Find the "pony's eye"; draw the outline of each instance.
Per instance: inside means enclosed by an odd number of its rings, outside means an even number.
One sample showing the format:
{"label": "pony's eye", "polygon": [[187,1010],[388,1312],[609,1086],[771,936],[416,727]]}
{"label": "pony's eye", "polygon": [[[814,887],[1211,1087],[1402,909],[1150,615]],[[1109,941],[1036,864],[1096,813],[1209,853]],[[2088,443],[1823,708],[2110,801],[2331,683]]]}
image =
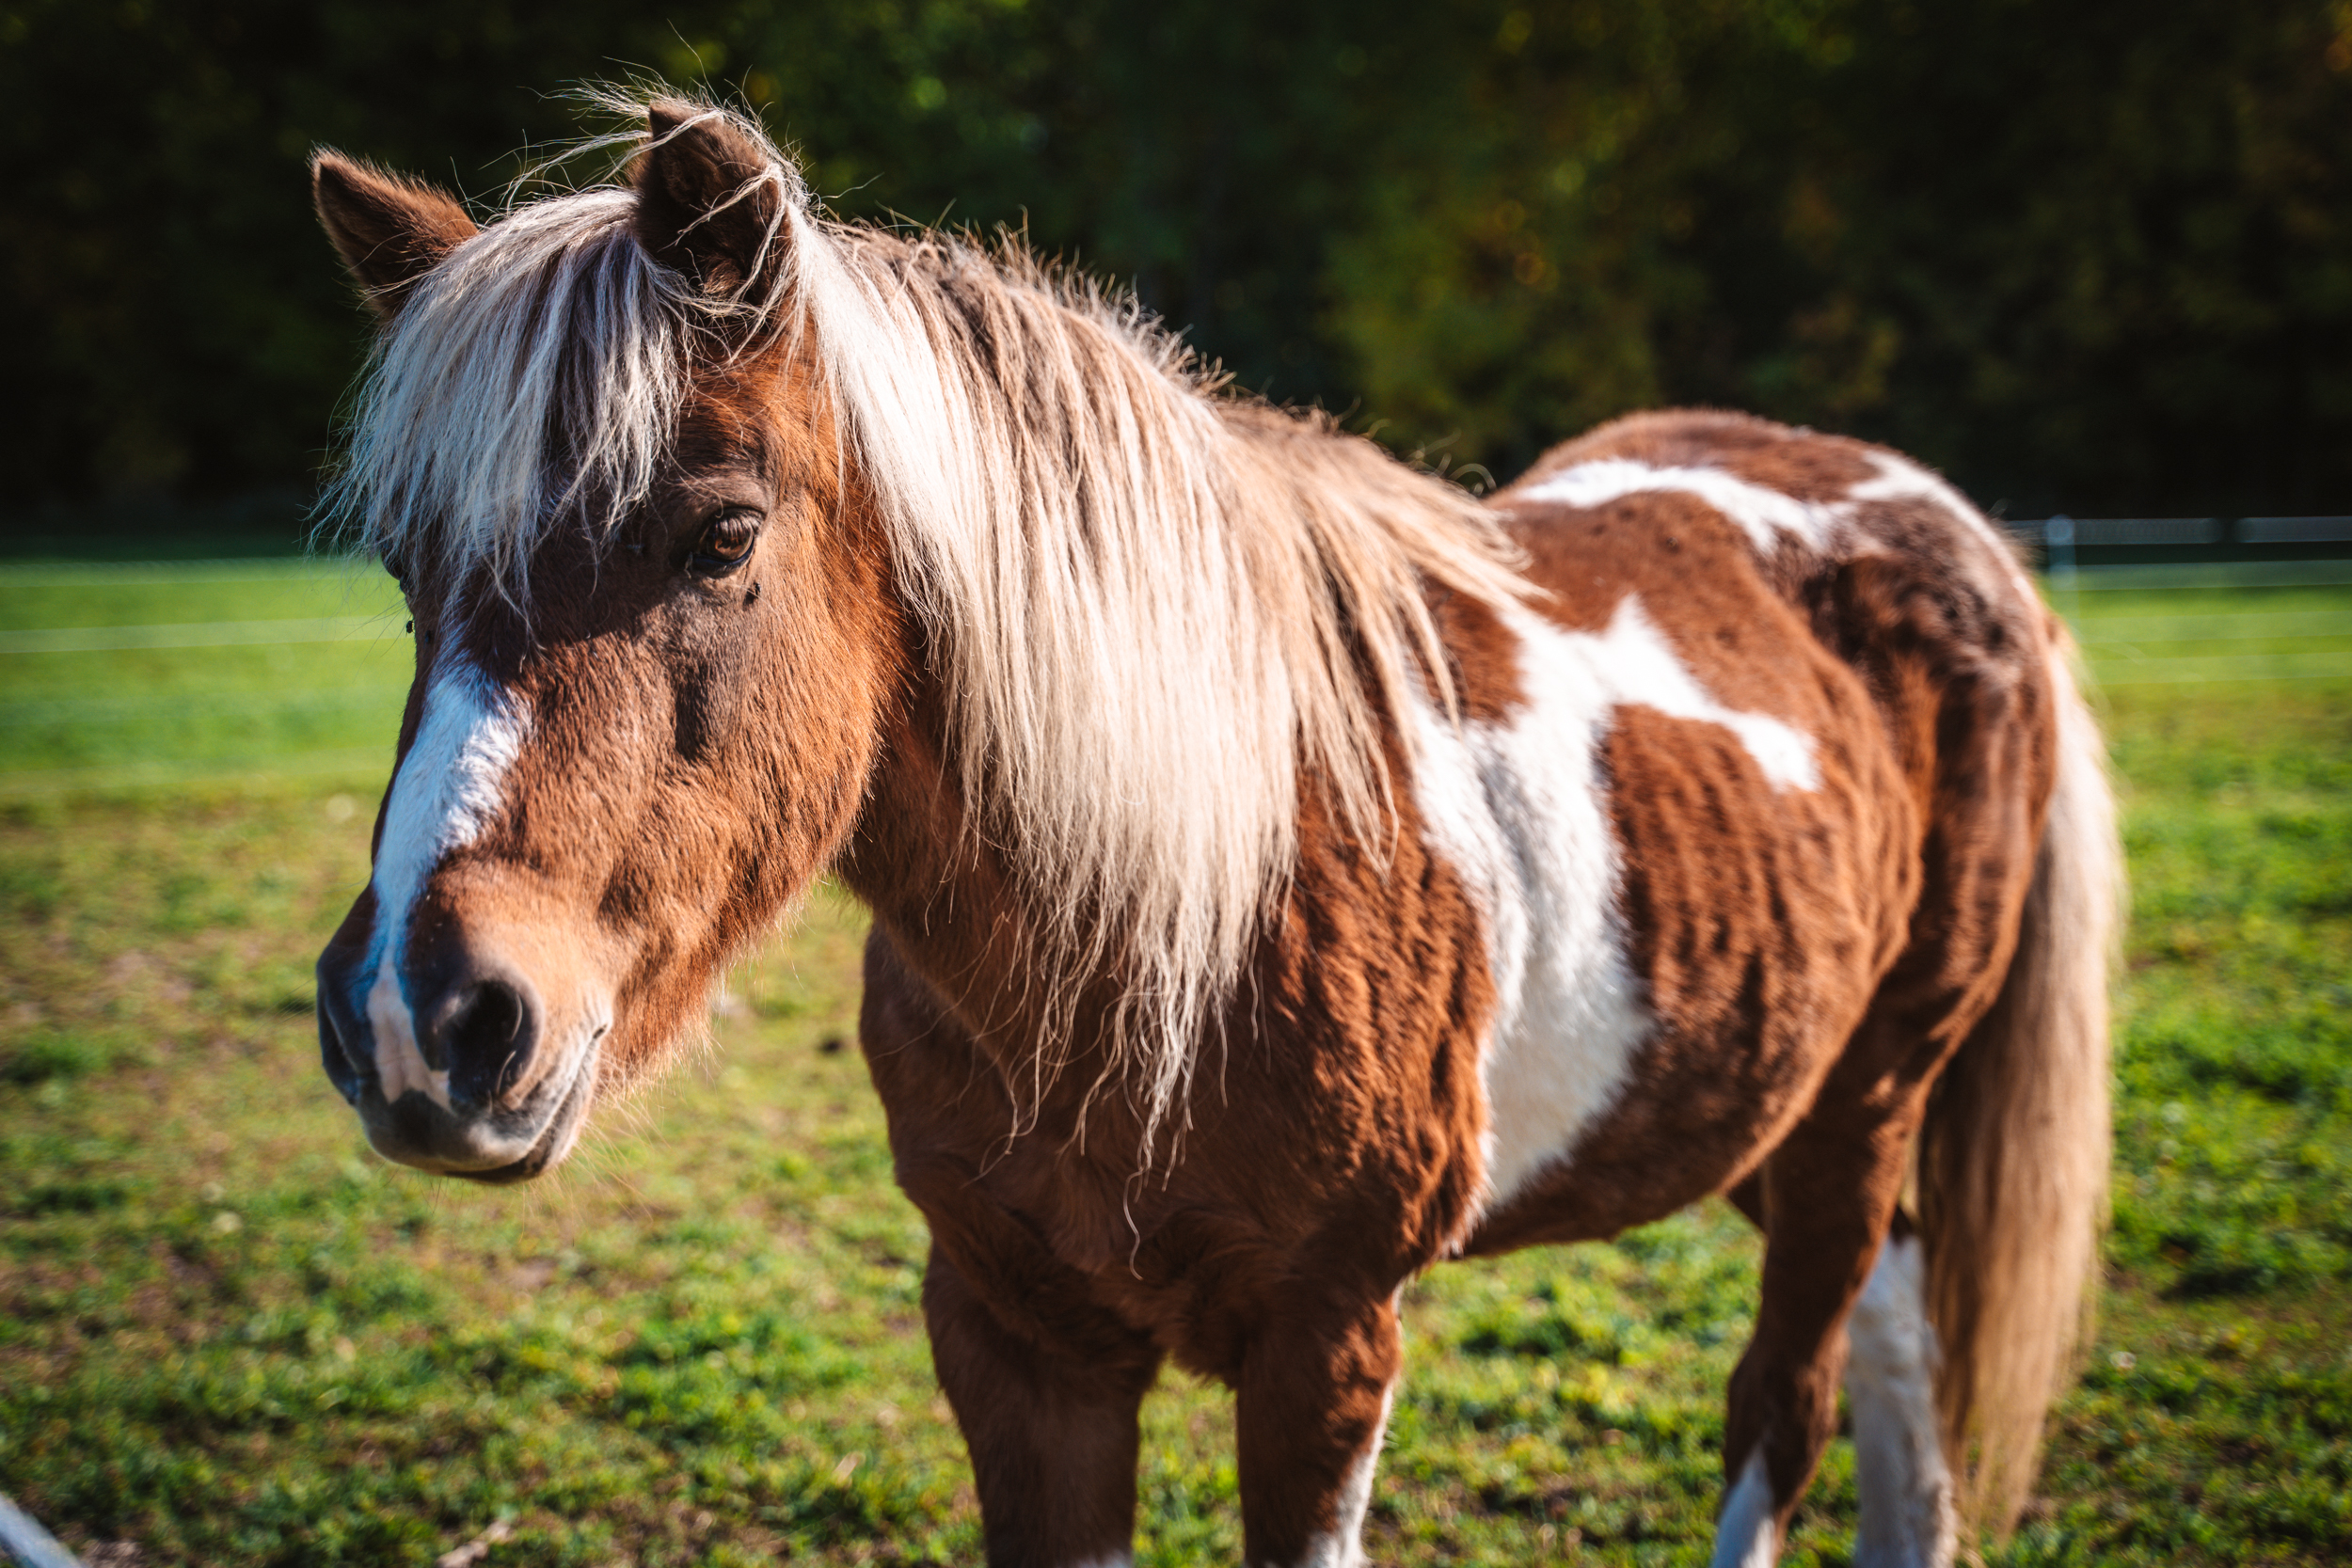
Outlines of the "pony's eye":
{"label": "pony's eye", "polygon": [[738,569],[748,561],[758,535],[760,517],[755,512],[739,509],[721,513],[708,523],[696,544],[690,562],[691,568],[702,575],[724,576]]}

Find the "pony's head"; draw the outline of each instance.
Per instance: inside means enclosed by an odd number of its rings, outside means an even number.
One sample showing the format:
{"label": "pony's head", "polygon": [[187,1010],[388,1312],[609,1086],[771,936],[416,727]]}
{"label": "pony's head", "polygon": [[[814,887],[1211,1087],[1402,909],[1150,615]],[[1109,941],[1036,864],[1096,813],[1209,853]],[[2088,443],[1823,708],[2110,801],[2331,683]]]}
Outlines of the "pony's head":
{"label": "pony's head", "polygon": [[[1128,301],[1010,255],[822,220],[791,163],[746,119],[661,99],[647,106],[628,183],[523,203],[480,231],[449,198],[326,153],[314,166],[322,220],[384,320],[340,487],[343,510],[409,594],[419,662],[371,879],[319,966],[326,1068],[390,1157],[480,1178],[527,1177],[563,1156],[598,1089],[640,1074],[693,1027],[718,969],[857,837],[844,874],[882,918],[939,944],[933,976],[979,1030],[1026,1041],[1037,1084],[1083,1026],[1152,1129],[1178,1106],[1200,1041],[1295,866],[1303,778],[1376,854],[1388,789],[1381,715],[1447,679],[1424,591],[1431,584],[1496,600],[1520,592],[1489,516],[1466,494],[1310,417],[1211,395],[1218,382]],[[1107,1016],[1075,1022],[1089,986]]]}
{"label": "pony's head", "polygon": [[450,197],[323,150],[312,163],[319,216],[381,319],[341,491],[346,514],[406,593],[417,656],[393,776],[376,821],[373,876],[318,962],[324,1066],[380,1151],[399,1162],[488,1180],[524,1179],[564,1158],[596,1094],[640,1074],[696,1026],[718,969],[808,885],[842,844],[860,808],[899,647],[888,547],[853,480],[789,309],[796,235],[811,223],[797,173],[748,124],[699,104],[655,102],[628,184],[534,201],[480,230]]}

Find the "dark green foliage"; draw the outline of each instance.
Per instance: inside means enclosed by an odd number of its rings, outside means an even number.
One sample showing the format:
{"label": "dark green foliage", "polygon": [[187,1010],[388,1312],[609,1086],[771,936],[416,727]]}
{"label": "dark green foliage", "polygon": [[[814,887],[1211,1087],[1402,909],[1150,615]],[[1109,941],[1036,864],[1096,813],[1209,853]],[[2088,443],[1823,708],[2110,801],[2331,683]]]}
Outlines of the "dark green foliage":
{"label": "dark green foliage", "polygon": [[1252,388],[1356,411],[1394,442],[1510,473],[1542,447],[1620,410],[1669,401],[1717,402],[1891,439],[2022,513],[2338,512],[2352,504],[2352,27],[2329,0],[2129,5],[2121,0],[1711,0],[1665,8],[1630,1],[1128,6],[1099,0],[584,0],[556,8],[490,0],[8,0],[0,12],[8,181],[0,195],[0,336],[13,353],[0,464],[45,511],[10,526],[56,545],[90,495],[208,497],[276,486],[278,499],[189,526],[286,535],[363,343],[364,321],[308,213],[303,156],[322,140],[495,199],[525,147],[580,133],[564,85],[642,70],[739,91],[806,152],[816,186],[845,214],[1025,229],[1037,246],[1120,277]]}
{"label": "dark green foliage", "polygon": [[1513,463],[1591,420],[1651,401],[1720,403],[1885,438],[1947,468],[1988,503],[2166,515],[2281,503],[2340,507],[2347,477],[2326,435],[2352,412],[2352,249],[2341,121],[2352,101],[2341,14],[2320,5],[1804,4],[1533,7],[1495,33],[1497,57],[1461,63],[1413,128],[1434,147],[1456,103],[1476,104],[1446,154],[1399,166],[1388,217],[1340,237],[1335,318],[1356,345],[1371,406],[1465,433]]}

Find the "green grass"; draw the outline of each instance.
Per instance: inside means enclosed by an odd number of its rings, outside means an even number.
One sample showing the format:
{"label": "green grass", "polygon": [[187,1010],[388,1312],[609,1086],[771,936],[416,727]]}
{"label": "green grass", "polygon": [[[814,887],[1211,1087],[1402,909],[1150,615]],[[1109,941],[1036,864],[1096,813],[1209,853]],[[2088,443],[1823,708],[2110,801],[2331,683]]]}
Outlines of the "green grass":
{"label": "green grass", "polygon": [[[849,1036],[862,916],[830,894],[734,980],[708,1053],[602,1124],[574,1164],[544,1185],[485,1193],[389,1167],[370,1155],[316,1068],[309,964],[364,875],[365,818],[388,759],[407,657],[394,618],[383,637],[324,644],[0,655],[0,1488],[78,1545],[131,1540],[151,1563],[420,1563],[500,1528],[487,1564],[973,1561],[979,1548],[968,1469],[932,1380],[917,1307],[924,1228],[890,1182],[880,1114]],[[2120,1004],[2115,1218],[2100,1339],[2058,1422],[2040,1497],[2003,1562],[2334,1562],[2352,1555],[2352,680],[2266,683],[2118,684],[2105,702],[2125,792],[2136,915]],[[1716,1496],[1723,1384],[1748,1331],[1757,1248],[1742,1222],[1713,1204],[1606,1244],[1439,1269],[1407,1291],[1408,1370],[1367,1533],[1381,1561],[1507,1563],[1581,1549],[1597,1562],[1704,1561]],[[0,630],[397,614],[367,578],[63,573],[41,581],[0,572]],[[1147,1404],[1141,1560],[1169,1565],[1239,1555],[1228,1397],[1174,1379]],[[2120,675],[2131,659],[2207,657],[2208,614],[2352,611],[2352,591],[2084,595],[2093,657]],[[1843,1563],[1853,1520],[1851,1450],[1838,1443],[1802,1513],[1787,1561]]]}
{"label": "green grass", "polygon": [[[341,774],[381,783],[413,665],[397,591],[380,573],[335,563],[261,562],[204,566],[0,566],[0,796],[258,774]],[[296,623],[311,633],[320,620],[343,623],[336,641],[250,641],[215,646],[11,651],[56,630],[231,624],[250,637],[267,636],[270,623]]]}

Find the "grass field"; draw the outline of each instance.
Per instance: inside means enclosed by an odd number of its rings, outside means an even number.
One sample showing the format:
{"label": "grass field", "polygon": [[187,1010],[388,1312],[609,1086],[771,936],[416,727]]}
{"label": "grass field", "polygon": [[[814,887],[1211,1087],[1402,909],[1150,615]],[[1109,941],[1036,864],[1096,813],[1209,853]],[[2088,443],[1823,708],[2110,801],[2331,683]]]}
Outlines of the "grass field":
{"label": "grass field", "polygon": [[[358,885],[409,657],[389,588],[326,568],[251,562],[217,568],[0,568],[0,1490],[105,1563],[422,1563],[475,1542],[485,1564],[975,1561],[979,1543],[967,1467],[932,1381],[916,1307],[924,1227],[890,1183],[880,1114],[851,1045],[860,914],[830,895],[733,979],[707,1054],[603,1125],[564,1174],[526,1190],[478,1193],[373,1158],[317,1069],[309,965]],[[2115,1218],[2100,1337],[2058,1426],[2041,1493],[2002,1563],[2352,1561],[2352,586],[2080,594],[2125,796],[2135,911],[2121,1006]],[[1368,1532],[1377,1560],[1703,1562],[1715,1498],[1722,1386],[1747,1330],[1757,1249],[1740,1220],[1713,1205],[1604,1244],[1439,1270],[1408,1290],[1408,1367]],[[1232,1560],[1240,1544],[1227,1396],[1174,1380],[1147,1405],[1141,1561]],[[1843,1563],[1853,1517],[1851,1452],[1839,1443],[1802,1513],[1787,1561]]]}

